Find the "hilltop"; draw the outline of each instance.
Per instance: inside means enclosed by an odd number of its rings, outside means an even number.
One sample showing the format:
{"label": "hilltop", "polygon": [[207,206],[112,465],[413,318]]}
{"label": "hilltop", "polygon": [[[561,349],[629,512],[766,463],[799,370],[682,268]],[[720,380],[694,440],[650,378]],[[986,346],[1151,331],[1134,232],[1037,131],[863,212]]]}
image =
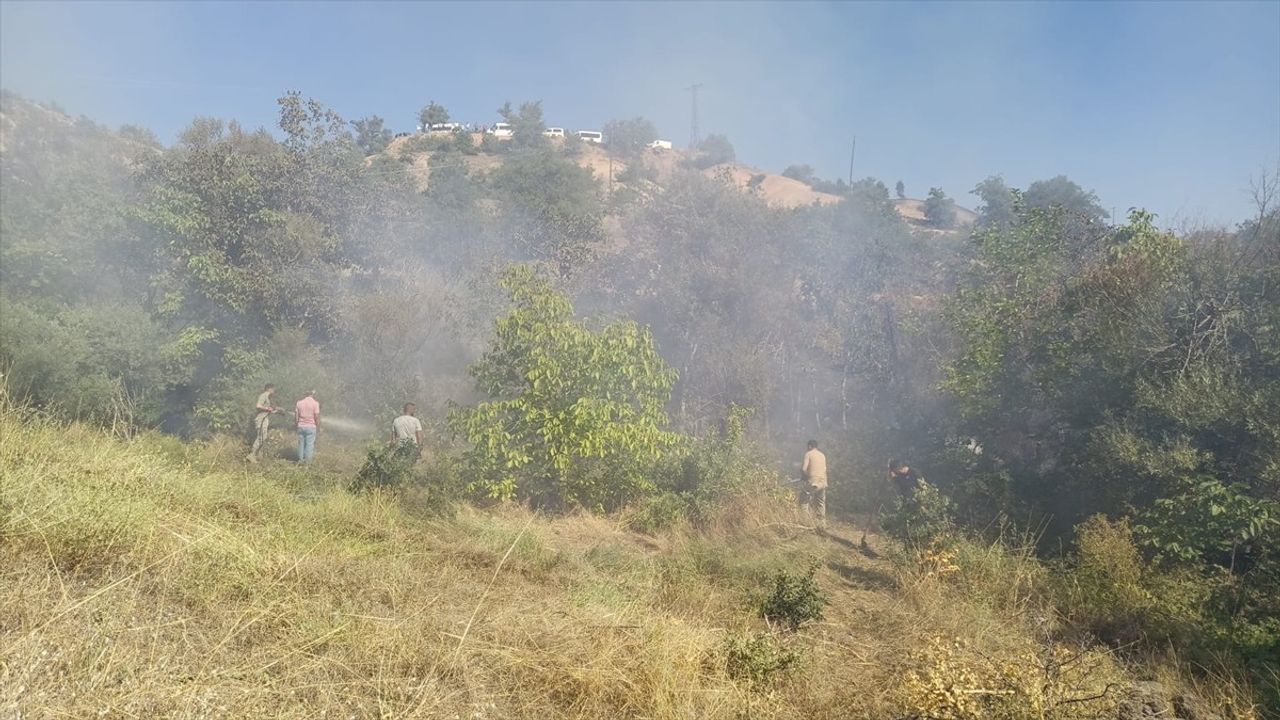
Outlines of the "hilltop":
{"label": "hilltop", "polygon": [[[699,171],[706,177],[720,179],[741,190],[755,195],[772,207],[791,208],[839,203],[842,198],[838,195],[817,190],[805,182],[734,162],[717,164]],[[618,178],[625,175],[632,161],[611,156],[606,147],[583,142],[573,155],[575,162],[593,173],[600,183],[612,187],[627,187],[630,183]],[[413,147],[424,135],[411,135],[394,139],[383,152],[388,158],[407,159],[421,190],[428,186],[431,169],[431,151]],[[674,174],[691,162],[691,154],[681,149],[662,149],[650,148],[641,153],[639,159],[652,173],[652,183],[660,188],[668,183]],[[503,156],[499,154],[482,153],[464,156],[468,172],[489,172],[502,164]],[[924,225],[923,200],[903,199],[894,201],[894,206],[902,217],[914,225]],[[975,212],[957,206],[956,226],[962,228],[972,225],[978,219]],[[483,135],[475,132],[472,136],[473,145],[480,148]],[[561,146],[564,140],[554,139],[553,144]]]}

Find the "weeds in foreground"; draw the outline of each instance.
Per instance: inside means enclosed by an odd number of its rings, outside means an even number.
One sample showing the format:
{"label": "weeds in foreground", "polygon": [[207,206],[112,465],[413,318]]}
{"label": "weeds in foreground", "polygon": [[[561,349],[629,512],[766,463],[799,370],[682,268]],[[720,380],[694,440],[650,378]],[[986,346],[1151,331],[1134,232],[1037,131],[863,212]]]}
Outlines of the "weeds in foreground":
{"label": "weeds in foreground", "polygon": [[768,621],[782,624],[790,630],[796,630],[808,622],[821,619],[827,600],[818,587],[815,577],[818,565],[815,559],[809,566],[808,570],[802,575],[793,574],[784,570],[775,574],[773,581],[773,590],[761,605],[761,614]]}

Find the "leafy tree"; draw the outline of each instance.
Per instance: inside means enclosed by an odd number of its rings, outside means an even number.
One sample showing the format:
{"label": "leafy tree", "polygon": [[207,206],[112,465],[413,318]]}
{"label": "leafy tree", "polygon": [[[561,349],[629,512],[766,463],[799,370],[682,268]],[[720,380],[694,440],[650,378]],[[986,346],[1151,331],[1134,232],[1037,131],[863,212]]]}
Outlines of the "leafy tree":
{"label": "leafy tree", "polygon": [[733,162],[736,156],[734,147],[724,135],[714,134],[708,136],[698,145],[699,155],[695,163],[699,168],[706,168],[725,163]]}
{"label": "leafy tree", "polygon": [[543,133],[546,128],[543,116],[543,112],[540,100],[522,102],[518,108],[514,110],[509,101],[498,109],[498,113],[512,128],[513,135],[511,145],[515,148],[532,148],[545,147],[550,143]]}
{"label": "leafy tree", "polygon": [[814,171],[812,167],[806,164],[800,165],[791,165],[784,169],[782,173],[784,177],[794,179],[807,184],[811,184],[814,180]]}
{"label": "leafy tree", "polygon": [[605,237],[602,222],[603,209],[599,197],[599,187],[591,171],[544,147],[513,155],[493,174],[493,186],[508,202],[508,231],[518,249],[532,258],[552,262],[562,275],[568,275],[581,266]]}
{"label": "leafy tree", "polygon": [[904,184],[902,180],[897,180],[895,187],[895,194],[898,199],[905,199],[905,188]]}
{"label": "leafy tree", "polygon": [[646,149],[647,145],[658,138],[658,133],[652,122],[642,117],[638,117],[631,119],[613,120],[605,124],[602,130],[608,149],[624,157],[630,157],[638,154]]}
{"label": "leafy tree", "polygon": [[366,155],[375,155],[383,151],[394,137],[393,130],[385,128],[383,119],[375,115],[363,119],[352,121],[351,124],[356,132],[356,143]]}
{"label": "leafy tree", "polygon": [[978,196],[982,201],[982,205],[978,208],[979,224],[1007,226],[1016,220],[1016,205],[1019,199],[1016,191],[1008,187],[1001,176],[995,175],[988,178],[977,184],[971,193]]}
{"label": "leafy tree", "polygon": [[432,101],[421,109],[418,115],[418,120],[422,130],[427,131],[432,125],[450,122],[450,115],[447,109],[434,101]]}
{"label": "leafy tree", "polygon": [[1106,218],[1107,214],[1101,206],[1095,193],[1083,190],[1080,186],[1062,174],[1050,179],[1033,182],[1023,194],[1023,199],[1028,208],[1037,209],[1060,208],[1071,217],[1086,221],[1098,222]]}
{"label": "leafy tree", "polygon": [[[195,403],[209,402],[233,381],[238,382],[262,369],[268,359],[263,347],[278,329],[304,327],[319,341],[331,337],[338,323],[334,282],[348,262],[343,241],[354,232],[356,188],[362,187],[363,162],[342,119],[320,104],[290,93],[281,99],[281,126],[287,138],[279,144],[265,130],[251,133],[213,121],[194,122],[171,151],[152,159],[141,173],[148,195],[135,211],[140,230],[159,251],[161,266],[151,281],[151,309],[169,327],[202,334],[197,347],[203,374],[191,382],[210,393]],[[224,418],[206,405],[205,418]]]}
{"label": "leafy tree", "polygon": [[[633,322],[616,322],[596,331],[574,318],[572,304],[529,266],[514,266],[504,272],[502,282],[516,307],[496,323],[494,344],[471,369],[478,390],[490,399],[470,408],[456,408],[449,417],[452,428],[468,440],[467,466],[473,470],[472,488],[496,499],[529,498],[541,504],[612,508],[646,488],[649,482],[636,469],[661,457],[676,439],[666,429],[665,406],[676,376],[661,358],[649,332]],[[608,469],[608,475],[586,472],[592,461]]]}
{"label": "leafy tree", "polygon": [[939,188],[931,188],[924,204],[924,213],[927,224],[937,228],[948,228],[954,225],[955,219],[955,203]]}

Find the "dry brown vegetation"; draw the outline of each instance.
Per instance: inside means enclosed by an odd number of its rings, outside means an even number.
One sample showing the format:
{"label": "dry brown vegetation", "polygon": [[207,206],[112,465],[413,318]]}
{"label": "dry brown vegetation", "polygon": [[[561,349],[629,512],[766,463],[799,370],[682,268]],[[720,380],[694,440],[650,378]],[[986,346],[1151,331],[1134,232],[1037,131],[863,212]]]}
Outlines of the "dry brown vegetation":
{"label": "dry brown vegetation", "polygon": [[[460,508],[450,517],[425,514],[403,498],[352,496],[341,489],[345,468],[322,448],[320,469],[300,469],[279,460],[246,470],[217,459],[238,455],[228,441],[192,447],[155,434],[122,441],[83,426],[62,426],[10,407],[0,414],[0,714],[7,718],[85,717],[600,718],[1111,718],[1128,676],[1111,653],[1055,643],[1033,592],[1039,564],[1003,550],[885,560],[893,547],[873,535],[862,550],[854,527],[838,522],[825,537],[798,528],[787,508],[765,498],[725,508],[715,527],[651,537],[623,530],[623,519],[581,515],[547,518],[520,507]],[[755,610],[776,570],[803,568],[813,559],[828,603],[824,618],[792,634],[768,627]],[[726,668],[727,640],[766,636],[765,645],[798,654],[798,666],[754,680]]]}

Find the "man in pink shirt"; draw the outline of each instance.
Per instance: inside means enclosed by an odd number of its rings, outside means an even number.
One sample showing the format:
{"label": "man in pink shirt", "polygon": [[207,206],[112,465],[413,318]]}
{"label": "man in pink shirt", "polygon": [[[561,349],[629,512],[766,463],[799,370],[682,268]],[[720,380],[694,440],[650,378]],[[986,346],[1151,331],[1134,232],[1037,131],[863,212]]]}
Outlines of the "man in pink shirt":
{"label": "man in pink shirt", "polygon": [[314,397],[314,391],[308,391],[303,399],[297,401],[295,409],[295,419],[299,438],[298,451],[298,463],[309,463],[313,460],[315,441],[320,421],[320,405]]}

